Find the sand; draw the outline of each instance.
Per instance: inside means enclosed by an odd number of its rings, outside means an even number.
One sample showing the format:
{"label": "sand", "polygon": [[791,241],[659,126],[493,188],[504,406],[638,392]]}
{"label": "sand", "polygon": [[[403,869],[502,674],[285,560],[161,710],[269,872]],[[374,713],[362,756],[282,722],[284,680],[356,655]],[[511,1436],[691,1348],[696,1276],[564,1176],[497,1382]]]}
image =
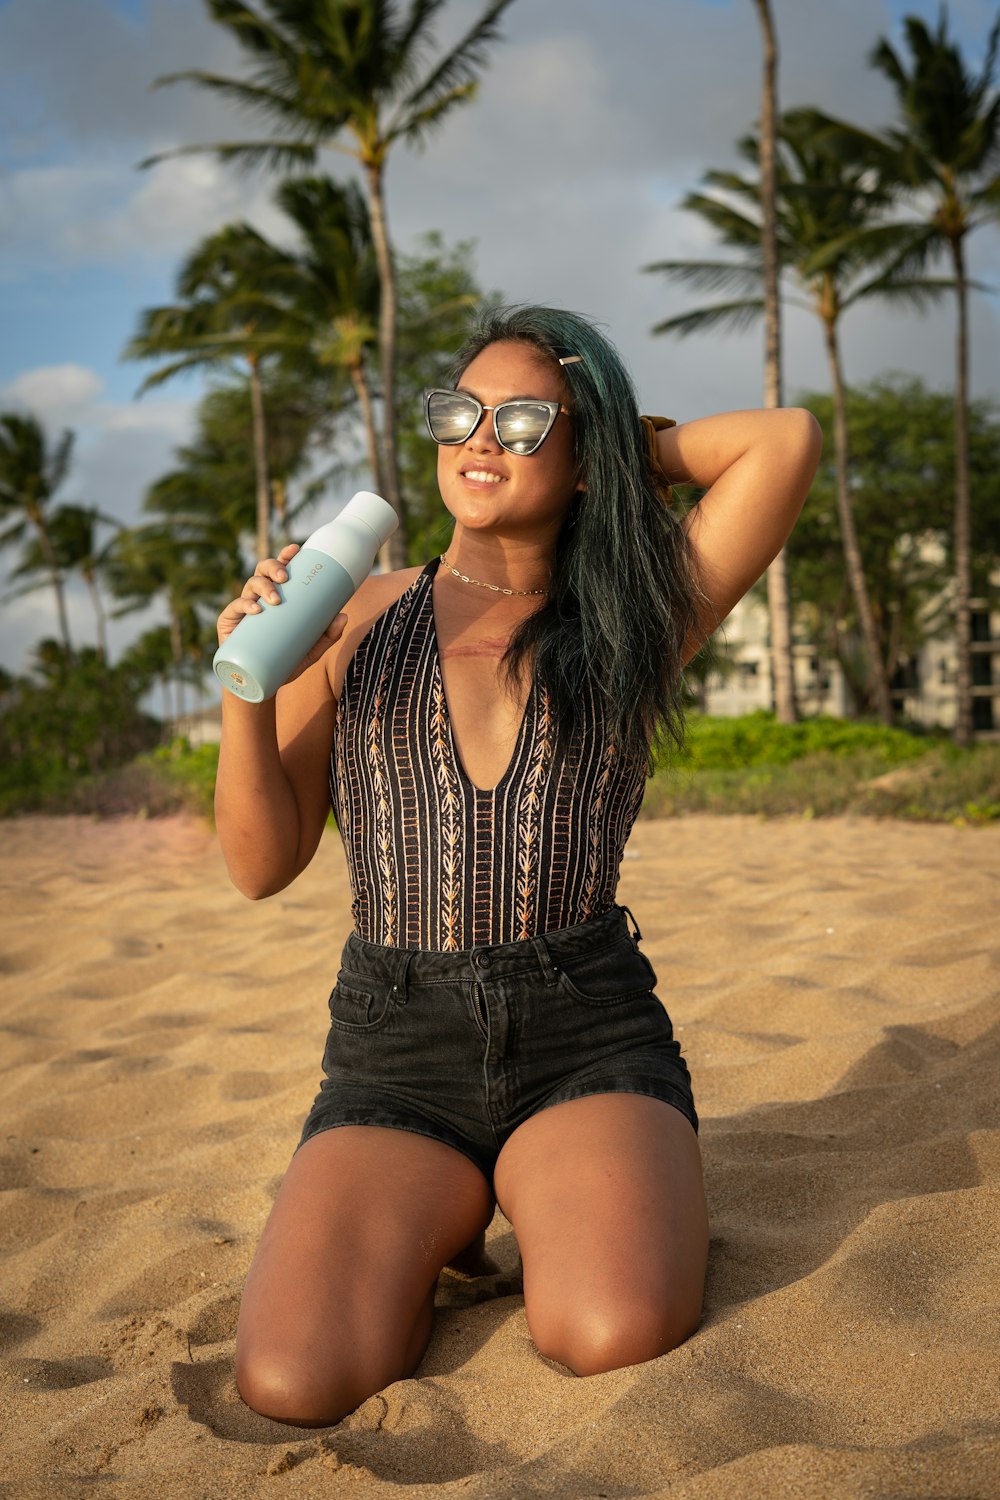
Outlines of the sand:
{"label": "sand", "polygon": [[302,1497],[667,1497],[684,1500],[942,1496],[979,1500],[1000,1496],[998,1035],[1000,832],[845,820],[822,822],[695,818],[638,822],[627,850],[619,896],[635,913],[694,1077],[713,1231],[703,1324],[684,1346],[647,1364],[582,1381],[536,1355],[525,1325],[513,1231],[498,1214],[488,1236],[498,1275],[441,1278],[436,1333],[417,1378],[395,1384],[337,1427],[309,1433],[257,1418],[237,1398],[231,1363],[241,1282],[317,1081],[329,989],[350,920],[345,864],[335,834],[290,891],[253,905],[230,886],[212,833],[183,817],[159,822],[30,819],[3,824],[0,1220],[3,1496]]}

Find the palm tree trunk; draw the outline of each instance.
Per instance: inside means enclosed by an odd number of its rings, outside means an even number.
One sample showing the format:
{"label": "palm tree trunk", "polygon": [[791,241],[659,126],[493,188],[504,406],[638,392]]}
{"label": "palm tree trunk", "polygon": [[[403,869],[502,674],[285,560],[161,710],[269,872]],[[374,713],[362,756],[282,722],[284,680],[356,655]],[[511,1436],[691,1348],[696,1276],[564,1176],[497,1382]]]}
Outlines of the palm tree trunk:
{"label": "palm tree trunk", "polygon": [[59,624],[68,659],[73,662],[74,654],[71,642],[62,573],[59,567],[55,552],[40,510],[32,509],[28,512],[38,534],[40,546],[48,568],[53,589],[55,594]]}
{"label": "palm tree trunk", "polygon": [[848,578],[858,614],[868,659],[871,691],[881,722],[889,727],[893,724],[894,716],[888,676],[864,574],[853,510],[848,489],[848,446],[845,395],[835,321],[824,318],[824,333],[833,389],[836,472],[837,510]]}
{"label": "palm tree trunk", "polygon": [[[180,722],[184,714],[182,625],[176,609],[171,604],[170,613],[170,635],[175,695],[175,719],[172,728],[172,736],[178,732]],[[262,556],[268,556],[265,552]]]}
{"label": "palm tree trunk", "polygon": [[[765,402],[768,407],[780,407],[782,398],[781,332],[776,220],[776,182],[777,44],[768,0],[754,0],[764,36],[764,79],[761,108],[760,163],[762,218],[762,248],[765,314]],[[795,723],[798,718],[795,688],[790,596],[786,553],[783,547],[768,569],[767,579],[772,675],[776,718],[783,723]]]}
{"label": "palm tree trunk", "polygon": [[[349,366],[350,375],[363,417],[369,465],[372,473],[375,491],[384,497],[385,493],[377,429],[371,393],[364,371],[362,361],[358,360]],[[390,551],[390,540],[381,547],[379,554],[380,568],[388,572],[392,566]]]}
{"label": "palm tree trunk", "polygon": [[250,383],[256,486],[256,547],[258,560],[270,557],[270,490],[268,470],[265,416],[258,355],[249,355]]}
{"label": "palm tree trunk", "polygon": [[955,741],[960,748],[970,748],[973,738],[971,619],[972,568],[971,555],[971,505],[968,448],[968,348],[967,279],[962,238],[957,236],[950,241],[954,266],[958,304],[958,327],[956,373],[956,461],[954,530],[957,675],[957,703]]}
{"label": "palm tree trunk", "polygon": [[379,347],[382,394],[382,461],[380,467],[383,497],[396,509],[400,526],[386,544],[392,568],[406,567],[408,559],[405,515],[403,510],[396,449],[395,422],[396,298],[395,274],[384,205],[381,162],[366,162],[366,168],[369,191],[371,228],[380,281]]}
{"label": "palm tree trunk", "polygon": [[289,533],[287,491],[284,479],[276,478],[271,482],[271,489],[273,504],[273,512],[277,536],[281,538],[282,545],[287,545],[291,539]]}
{"label": "palm tree trunk", "polygon": [[103,662],[107,662],[107,642],[106,619],[95,575],[90,569],[83,569],[83,576],[91,598],[95,613],[97,633],[97,656]]}

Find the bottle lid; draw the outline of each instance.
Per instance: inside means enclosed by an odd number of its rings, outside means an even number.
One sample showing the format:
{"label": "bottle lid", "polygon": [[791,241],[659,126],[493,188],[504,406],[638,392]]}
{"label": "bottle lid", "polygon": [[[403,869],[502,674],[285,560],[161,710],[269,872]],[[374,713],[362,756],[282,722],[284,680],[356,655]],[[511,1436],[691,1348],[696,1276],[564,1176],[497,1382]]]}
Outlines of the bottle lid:
{"label": "bottle lid", "polygon": [[376,493],[368,491],[360,491],[355,494],[340,513],[339,519],[359,520],[368,526],[378,536],[380,546],[385,543],[398,527],[398,517],[392,506]]}

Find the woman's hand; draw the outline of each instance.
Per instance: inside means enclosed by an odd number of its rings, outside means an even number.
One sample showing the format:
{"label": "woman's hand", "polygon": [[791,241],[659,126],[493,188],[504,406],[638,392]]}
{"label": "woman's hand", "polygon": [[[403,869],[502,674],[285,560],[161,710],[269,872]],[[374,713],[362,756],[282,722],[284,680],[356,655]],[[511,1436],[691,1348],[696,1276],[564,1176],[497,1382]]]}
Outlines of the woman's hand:
{"label": "woman's hand", "polygon": [[[217,619],[218,644],[222,645],[245,616],[263,612],[262,599],[270,606],[280,607],[282,600],[274,585],[285,582],[288,578],[287,565],[300,549],[297,544],[289,544],[281,550],[276,558],[263,559],[257,563],[254,574],[246,583],[239,597],[226,606]],[[317,661],[339,640],[347,620],[346,614],[341,613],[331,623],[286,680],[290,683]]]}

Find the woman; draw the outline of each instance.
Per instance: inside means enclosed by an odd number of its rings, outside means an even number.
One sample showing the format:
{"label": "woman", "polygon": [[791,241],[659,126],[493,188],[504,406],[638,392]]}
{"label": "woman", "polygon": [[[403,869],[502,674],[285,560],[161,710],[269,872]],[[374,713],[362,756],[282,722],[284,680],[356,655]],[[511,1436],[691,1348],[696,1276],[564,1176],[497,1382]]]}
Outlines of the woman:
{"label": "woman", "polygon": [[[652,1359],[688,1338],[700,1319],[708,1243],[706,1207],[690,1079],[630,914],[613,902],[622,850],[641,801],[653,737],[680,734],[680,669],[770,563],[791,531],[819,461],[820,428],[806,410],[739,411],[675,426],[640,418],[630,381],[612,347],[584,318],[547,308],[513,308],[490,314],[455,361],[455,386],[425,398],[442,499],[455,524],[446,553],[424,566],[369,577],[273,702],[253,706],[226,694],[216,802],[218,834],[234,884],[253,899],[284,889],[314,856],[333,800],[349,863],[355,923],[333,993],[323,1083],[267,1223],[243,1296],[237,1339],[237,1383],[246,1402],[266,1416],[301,1425],[333,1424],[373,1393],[416,1370],[430,1337],[436,1279],[444,1265],[480,1242],[497,1203],[514,1228],[522,1256],[526,1321],[538,1351],[583,1376]],[[219,618],[220,641],[273,594],[295,547],[265,561]],[[683,523],[666,506],[666,479],[709,487]]]}

